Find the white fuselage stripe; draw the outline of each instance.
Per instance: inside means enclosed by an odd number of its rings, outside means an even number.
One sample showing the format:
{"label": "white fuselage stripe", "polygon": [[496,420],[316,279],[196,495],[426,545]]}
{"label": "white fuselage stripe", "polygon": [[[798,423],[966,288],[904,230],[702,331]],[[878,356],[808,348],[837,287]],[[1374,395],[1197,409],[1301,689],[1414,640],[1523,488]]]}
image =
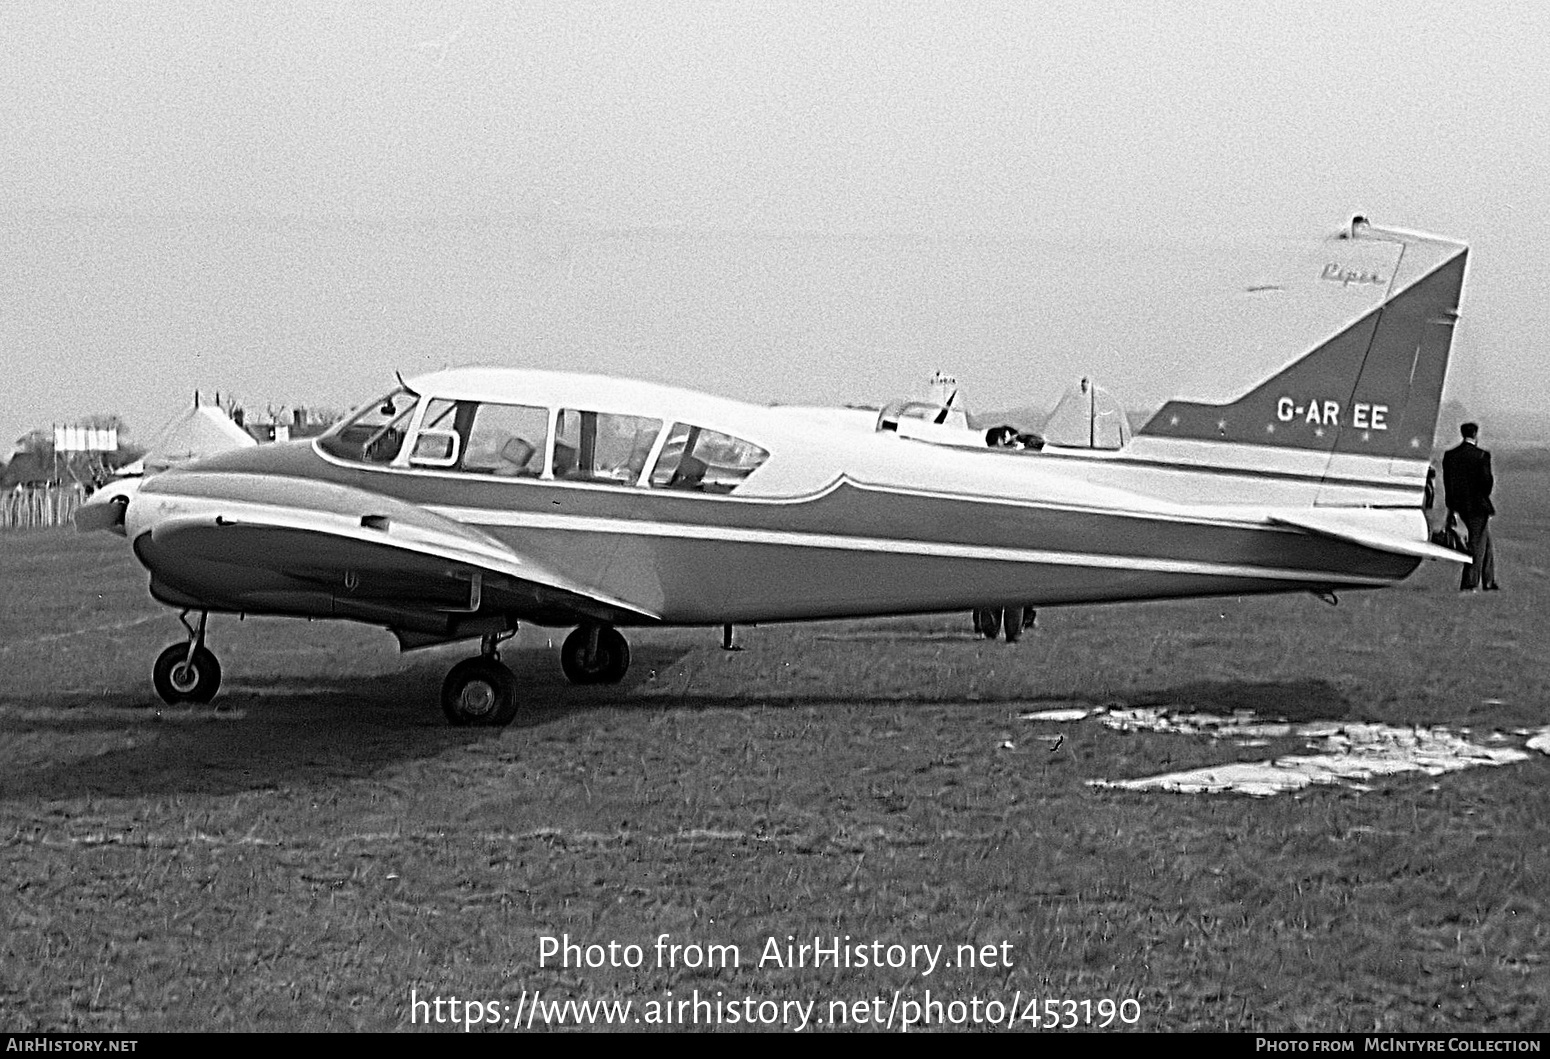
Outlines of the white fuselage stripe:
{"label": "white fuselage stripe", "polygon": [[860,536],[660,522],[590,516],[576,516],[476,508],[428,505],[428,511],[483,529],[529,529],[668,538],[969,559],[1236,578],[1252,578],[1315,583],[1329,581],[1351,584],[1385,585],[1394,579],[1315,570],[1297,570],[1188,560],[1016,548]]}

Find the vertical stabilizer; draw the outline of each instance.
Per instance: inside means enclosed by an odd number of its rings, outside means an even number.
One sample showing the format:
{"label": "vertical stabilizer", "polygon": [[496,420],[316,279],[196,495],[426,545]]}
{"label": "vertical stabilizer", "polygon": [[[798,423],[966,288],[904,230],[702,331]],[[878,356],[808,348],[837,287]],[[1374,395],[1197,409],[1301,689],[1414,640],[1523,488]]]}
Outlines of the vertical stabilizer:
{"label": "vertical stabilizer", "polygon": [[[1356,316],[1270,378],[1221,403],[1183,400],[1170,401],[1138,432],[1140,436],[1219,443],[1237,447],[1240,460],[1246,448],[1321,453],[1344,476],[1376,477],[1389,474],[1394,462],[1421,467],[1429,458],[1460,300],[1467,255],[1466,245],[1429,235],[1379,228],[1358,217],[1348,230],[1303,267],[1310,272],[1301,279],[1309,297],[1336,301],[1382,290],[1381,301]],[[1413,476],[1412,466],[1393,467],[1393,472]]]}

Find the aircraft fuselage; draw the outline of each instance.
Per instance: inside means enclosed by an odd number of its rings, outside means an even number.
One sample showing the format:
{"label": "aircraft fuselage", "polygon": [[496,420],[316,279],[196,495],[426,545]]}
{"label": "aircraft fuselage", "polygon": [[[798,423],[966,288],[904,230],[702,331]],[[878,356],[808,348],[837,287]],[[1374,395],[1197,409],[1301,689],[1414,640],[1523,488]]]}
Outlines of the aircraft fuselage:
{"label": "aircraft fuselage", "polygon": [[[1259,507],[1166,503],[1135,491],[1123,507],[1113,485],[1093,486],[1094,475],[1160,491],[1207,473],[1184,465],[1133,465],[1072,455],[953,450],[897,438],[845,434],[850,464],[834,469],[827,484],[790,498],[682,493],[557,480],[499,479],[431,470],[345,466],[304,441],[230,454],[150,481],[136,502],[129,534],[138,538],[163,518],[206,517],[242,521],[249,503],[278,504],[304,482],[330,483],[345,518],[399,517],[391,499],[473,528],[581,586],[628,602],[663,623],[692,625],[792,620],[966,610],[985,600],[1014,600],[1039,605],[1379,586],[1407,576],[1419,561],[1266,523]],[[138,549],[168,601],[228,611],[261,612],[282,593],[284,577],[168,554],[164,563],[149,541]],[[316,614],[347,617],[350,591],[340,582],[317,590]],[[305,592],[292,591],[283,612],[306,613]],[[900,463],[916,463],[917,483],[898,482]],[[1212,489],[1231,488],[1220,472],[1210,472]],[[1321,479],[1308,475],[1299,487],[1315,491]],[[889,450],[868,462],[870,447]],[[543,613],[513,616],[543,622]]]}

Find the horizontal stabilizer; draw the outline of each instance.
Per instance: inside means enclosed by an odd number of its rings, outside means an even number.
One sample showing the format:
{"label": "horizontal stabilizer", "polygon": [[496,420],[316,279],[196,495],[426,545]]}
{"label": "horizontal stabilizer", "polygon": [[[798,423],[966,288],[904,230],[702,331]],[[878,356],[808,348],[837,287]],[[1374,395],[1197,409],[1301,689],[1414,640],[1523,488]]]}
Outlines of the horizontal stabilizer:
{"label": "horizontal stabilizer", "polygon": [[1271,522],[1296,528],[1319,535],[1353,543],[1379,551],[1428,559],[1468,564],[1473,561],[1470,555],[1430,543],[1401,537],[1360,523],[1361,511],[1354,511],[1344,515],[1337,515],[1327,511],[1308,510],[1287,514],[1278,513],[1270,516]]}

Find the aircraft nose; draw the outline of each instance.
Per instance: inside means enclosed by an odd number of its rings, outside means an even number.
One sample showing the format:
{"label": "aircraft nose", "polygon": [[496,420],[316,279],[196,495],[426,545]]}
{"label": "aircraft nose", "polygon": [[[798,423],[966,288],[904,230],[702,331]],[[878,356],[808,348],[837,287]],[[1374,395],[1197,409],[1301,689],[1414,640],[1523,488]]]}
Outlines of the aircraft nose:
{"label": "aircraft nose", "polygon": [[75,513],[74,520],[78,533],[105,530],[125,537],[125,517],[131,497],[137,492],[141,484],[141,479],[135,478],[112,483],[96,491]]}

